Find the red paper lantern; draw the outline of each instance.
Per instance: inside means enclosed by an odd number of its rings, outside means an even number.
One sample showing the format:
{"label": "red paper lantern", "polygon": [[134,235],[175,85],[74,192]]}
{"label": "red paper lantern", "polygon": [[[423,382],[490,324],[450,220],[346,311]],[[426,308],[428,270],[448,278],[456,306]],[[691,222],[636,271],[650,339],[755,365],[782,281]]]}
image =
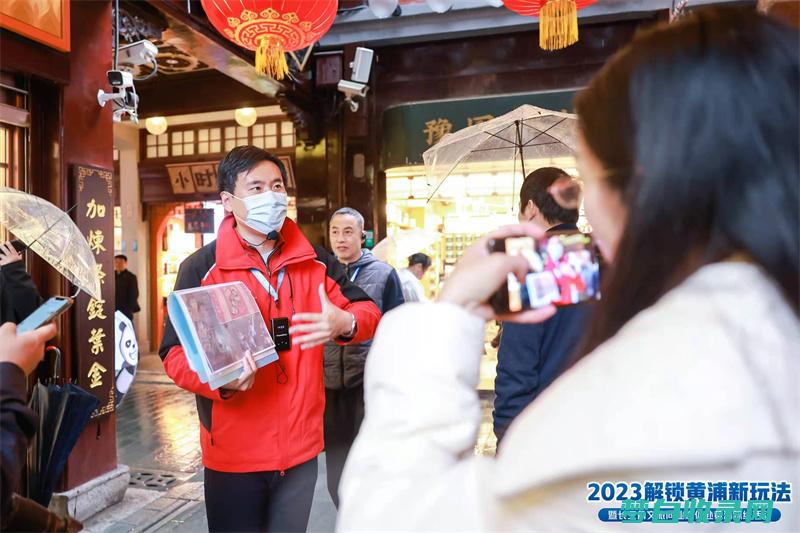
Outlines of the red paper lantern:
{"label": "red paper lantern", "polygon": [[269,75],[279,80],[283,79],[288,70],[284,53],[304,48],[319,40],[328,30],[334,21],[337,9],[337,0],[201,0],[202,5],[212,25],[227,38],[242,47],[256,51],[256,68],[261,75]]}
{"label": "red paper lantern", "polygon": [[540,21],[540,48],[547,50],[555,50],[564,48],[578,41],[578,34],[577,11],[597,2],[597,0],[502,0],[507,8],[521,15],[539,17]]}

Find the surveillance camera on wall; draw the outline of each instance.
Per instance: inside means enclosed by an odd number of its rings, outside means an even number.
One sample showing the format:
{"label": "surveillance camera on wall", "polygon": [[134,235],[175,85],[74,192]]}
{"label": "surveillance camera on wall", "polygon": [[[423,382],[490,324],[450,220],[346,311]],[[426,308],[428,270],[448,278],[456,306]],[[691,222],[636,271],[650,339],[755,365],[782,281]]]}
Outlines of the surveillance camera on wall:
{"label": "surveillance camera on wall", "polygon": [[355,56],[354,60],[351,64],[352,70],[352,81],[344,80],[340,80],[337,85],[337,89],[345,95],[345,101],[353,113],[359,110],[359,102],[355,98],[364,98],[369,90],[367,83],[369,79],[374,51],[366,48],[358,47]]}
{"label": "surveillance camera on wall", "polygon": [[340,80],[337,87],[340,92],[344,93],[346,97],[350,98],[358,96],[359,97],[365,97],[369,88],[366,84],[350,81],[344,80]]}
{"label": "surveillance camera on wall", "polygon": [[128,65],[135,66],[152,64],[156,61],[156,57],[158,53],[158,49],[153,43],[148,40],[142,40],[131,44],[123,46],[119,48],[119,62]]}
{"label": "surveillance camera on wall", "polygon": [[110,86],[117,88],[132,88],[134,85],[134,81],[132,73],[119,70],[111,70],[107,72],[107,76]]}
{"label": "surveillance camera on wall", "polygon": [[369,80],[374,51],[370,49],[362,47],[357,47],[355,54],[354,60],[351,64],[352,72],[351,80],[355,82],[362,83],[367,83]]}
{"label": "surveillance camera on wall", "polygon": [[113,88],[112,92],[106,92],[102,89],[98,90],[97,97],[98,103],[101,107],[105,107],[108,102],[112,102],[113,109],[112,116],[114,122],[121,122],[124,117],[129,117],[132,122],[138,123],[138,108],[139,98],[134,86],[132,74],[127,72],[112,70],[107,73],[108,79]]}

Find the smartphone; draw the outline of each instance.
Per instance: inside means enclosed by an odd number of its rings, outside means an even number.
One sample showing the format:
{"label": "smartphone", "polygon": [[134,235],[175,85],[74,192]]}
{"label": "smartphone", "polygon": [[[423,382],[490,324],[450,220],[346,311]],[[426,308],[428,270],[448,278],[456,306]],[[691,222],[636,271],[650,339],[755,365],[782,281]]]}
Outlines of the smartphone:
{"label": "smartphone", "polygon": [[57,296],[49,299],[17,325],[17,334],[34,330],[48,323],[57,317],[69,308],[73,303],[72,299],[65,297]]}
{"label": "smartphone", "polygon": [[600,298],[600,257],[594,242],[589,235],[575,231],[550,233],[538,240],[527,236],[490,240],[488,244],[490,252],[499,252],[526,258],[530,267],[529,272],[521,283],[513,273],[508,275],[507,283],[491,297],[490,304],[497,313],[501,314],[518,312],[550,305],[563,306],[573,305]]}

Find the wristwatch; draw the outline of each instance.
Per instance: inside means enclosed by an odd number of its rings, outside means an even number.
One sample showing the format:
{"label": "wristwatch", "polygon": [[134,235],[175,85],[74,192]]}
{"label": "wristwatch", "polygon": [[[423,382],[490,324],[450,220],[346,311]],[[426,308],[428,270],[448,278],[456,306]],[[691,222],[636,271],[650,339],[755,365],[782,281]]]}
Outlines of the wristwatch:
{"label": "wristwatch", "polygon": [[350,314],[352,319],[351,322],[351,327],[348,333],[342,335],[343,338],[348,339],[353,338],[356,332],[357,323],[356,318],[353,313],[348,313]]}

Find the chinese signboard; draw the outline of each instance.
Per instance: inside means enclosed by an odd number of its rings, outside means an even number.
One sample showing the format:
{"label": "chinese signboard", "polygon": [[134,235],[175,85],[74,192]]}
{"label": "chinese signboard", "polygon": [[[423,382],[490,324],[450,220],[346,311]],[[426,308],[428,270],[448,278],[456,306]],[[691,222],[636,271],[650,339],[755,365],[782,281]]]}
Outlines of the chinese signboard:
{"label": "chinese signboard", "polygon": [[77,165],[72,168],[75,182],[76,224],[85,235],[97,263],[97,274],[101,284],[101,299],[96,299],[82,292],[78,297],[75,306],[77,326],[76,353],[79,385],[100,400],[100,407],[92,414],[93,418],[113,412],[115,403],[114,382],[114,308],[113,255],[114,217],[112,187],[112,171]]}
{"label": "chinese signboard", "polygon": [[214,209],[206,209],[186,208],[184,214],[184,229],[185,233],[215,233],[214,220]]}
{"label": "chinese signboard", "polygon": [[442,101],[403,105],[387,109],[383,118],[384,132],[383,169],[422,164],[422,154],[447,134],[456,132],[460,129],[487,121],[511,111],[524,104],[532,105],[556,111],[572,112],[572,100],[576,91],[565,91],[534,93],[486,98]]}
{"label": "chinese signboard", "polygon": [[[171,164],[166,165],[173,193],[176,194],[215,193],[219,190],[217,173],[218,161],[208,161],[206,162]],[[286,186],[289,191],[294,191],[296,188],[291,159],[288,155],[277,156],[283,163],[287,173],[287,182]]]}

